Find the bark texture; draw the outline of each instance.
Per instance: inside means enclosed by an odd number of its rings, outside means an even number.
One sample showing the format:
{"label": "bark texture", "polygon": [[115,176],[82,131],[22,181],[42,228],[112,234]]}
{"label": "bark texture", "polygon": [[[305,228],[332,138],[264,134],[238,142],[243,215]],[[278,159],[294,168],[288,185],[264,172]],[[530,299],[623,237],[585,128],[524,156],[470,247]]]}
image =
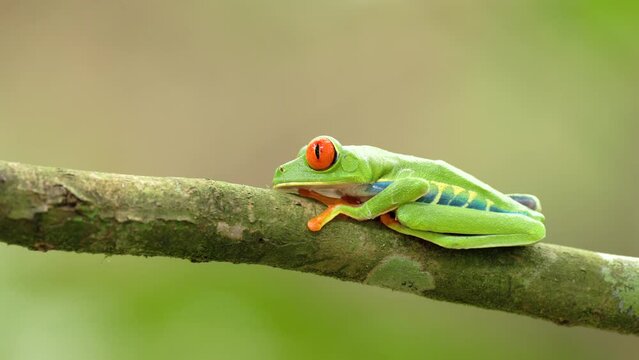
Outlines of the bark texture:
{"label": "bark texture", "polygon": [[341,218],[335,220],[318,233],[307,231],[306,221],[324,209],[322,205],[306,199],[265,189],[201,179],[143,177],[70,170],[0,162],[0,241],[42,251],[53,250],[93,253],[177,257],[197,262],[212,261],[258,264],[311,273],[407,292],[434,299],[468,304],[546,319],[562,325],[580,325],[639,335],[639,259],[598,253],[544,243],[526,247],[473,250],[446,250],[421,240],[390,231],[376,221],[359,222]]}

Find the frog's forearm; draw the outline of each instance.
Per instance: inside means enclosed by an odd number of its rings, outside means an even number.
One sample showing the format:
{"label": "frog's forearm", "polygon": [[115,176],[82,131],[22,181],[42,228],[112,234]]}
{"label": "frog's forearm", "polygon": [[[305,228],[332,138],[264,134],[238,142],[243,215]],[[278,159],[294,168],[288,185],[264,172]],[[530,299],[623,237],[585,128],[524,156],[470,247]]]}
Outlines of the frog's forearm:
{"label": "frog's forearm", "polygon": [[184,258],[194,261],[219,261],[268,265],[280,268],[313,273],[350,281],[389,288],[441,300],[464,303],[547,319],[559,324],[588,326],[639,335],[639,259],[614,256],[548,244],[537,244],[529,247],[501,248],[465,251],[446,250],[427,242],[391,231],[377,222],[340,221],[318,233],[310,233],[305,226],[305,220],[325,207],[314,201],[265,189],[198,179],[154,178],[66,170],[0,162],[0,241],[32,249]]}

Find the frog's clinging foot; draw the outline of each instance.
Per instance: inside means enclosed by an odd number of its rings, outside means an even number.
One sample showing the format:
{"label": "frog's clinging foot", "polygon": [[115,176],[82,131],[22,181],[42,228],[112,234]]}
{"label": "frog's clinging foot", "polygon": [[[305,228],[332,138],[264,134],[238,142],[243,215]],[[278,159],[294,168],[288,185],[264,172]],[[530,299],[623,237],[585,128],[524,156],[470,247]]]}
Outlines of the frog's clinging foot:
{"label": "frog's clinging foot", "polygon": [[340,205],[347,205],[360,204],[359,199],[353,197],[345,196],[341,198],[332,198],[307,189],[299,189],[298,192],[301,196],[307,197],[319,201],[328,206],[322,213],[311,219],[307,222],[307,226],[312,232],[320,231],[323,226],[338,215],[341,213],[336,207]]}
{"label": "frog's clinging foot", "polygon": [[307,222],[307,226],[310,230],[315,232],[320,231],[322,227],[337,215],[334,208],[338,205],[329,205],[327,209],[317,216],[312,218]]}
{"label": "frog's clinging foot", "polygon": [[393,216],[392,217],[390,212],[388,213],[382,214],[379,218],[382,223],[386,226],[392,229],[402,225]]}

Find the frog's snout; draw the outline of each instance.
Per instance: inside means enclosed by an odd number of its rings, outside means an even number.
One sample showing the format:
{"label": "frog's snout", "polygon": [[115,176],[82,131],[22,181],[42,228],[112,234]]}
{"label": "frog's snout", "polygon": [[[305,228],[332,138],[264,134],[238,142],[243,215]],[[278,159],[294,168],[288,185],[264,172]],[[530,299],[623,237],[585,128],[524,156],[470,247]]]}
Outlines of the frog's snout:
{"label": "frog's snout", "polygon": [[273,186],[280,184],[285,182],[284,175],[285,177],[284,173],[287,171],[286,166],[282,165],[278,167],[277,166],[273,179]]}

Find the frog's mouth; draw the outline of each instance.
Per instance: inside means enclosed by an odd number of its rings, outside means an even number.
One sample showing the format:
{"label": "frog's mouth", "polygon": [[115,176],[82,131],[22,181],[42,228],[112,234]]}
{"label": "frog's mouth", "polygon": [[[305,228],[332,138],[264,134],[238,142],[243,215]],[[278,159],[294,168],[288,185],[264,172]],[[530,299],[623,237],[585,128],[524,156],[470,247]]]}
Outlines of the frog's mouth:
{"label": "frog's mouth", "polygon": [[306,190],[315,192],[326,197],[334,198],[338,199],[346,196],[362,200],[368,199],[372,194],[366,193],[367,184],[347,184],[315,183],[303,182],[297,183],[294,182],[290,183],[286,183],[278,184],[273,186],[274,189],[284,191],[288,193],[299,194],[299,190]]}

